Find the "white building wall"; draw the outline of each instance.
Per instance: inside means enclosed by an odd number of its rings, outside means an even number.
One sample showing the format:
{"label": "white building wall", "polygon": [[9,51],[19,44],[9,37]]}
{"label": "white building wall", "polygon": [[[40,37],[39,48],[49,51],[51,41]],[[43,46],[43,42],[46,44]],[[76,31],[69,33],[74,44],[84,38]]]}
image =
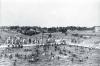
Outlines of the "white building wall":
{"label": "white building wall", "polygon": [[95,32],[100,32],[100,26],[96,26],[98,27],[95,27]]}

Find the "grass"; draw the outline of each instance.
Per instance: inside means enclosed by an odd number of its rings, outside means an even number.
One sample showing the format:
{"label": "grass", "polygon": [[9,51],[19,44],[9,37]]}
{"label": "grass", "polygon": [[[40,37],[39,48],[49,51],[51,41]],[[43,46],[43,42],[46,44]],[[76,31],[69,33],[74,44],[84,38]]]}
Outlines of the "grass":
{"label": "grass", "polygon": [[[16,59],[17,60],[16,64],[18,65],[16,66],[27,66],[25,65],[30,66],[43,66],[41,65],[48,66],[56,66],[54,65],[59,66],[60,63],[60,66],[66,66],[66,64],[69,64],[69,66],[72,66],[72,64],[76,64],[78,66],[80,65],[81,66],[81,65],[86,66],[86,65],[90,63],[89,62],[93,64],[99,64],[98,61],[99,59],[100,61],[100,59],[95,57],[99,57],[100,51],[100,50],[96,49],[93,49],[81,47],[76,46],[62,45],[60,45],[56,46],[60,48],[60,49],[55,51],[55,47],[54,46],[50,46],[48,50],[46,51],[46,55],[43,55],[44,52],[43,47],[44,46],[39,47],[38,49],[40,52],[39,59],[41,59],[40,61],[36,62],[29,62],[28,59],[25,59],[21,57],[19,58],[14,58],[14,55],[17,53],[19,54],[26,55],[27,55],[27,56],[32,54],[33,52],[33,55],[35,50],[34,48],[36,47],[32,47],[28,48],[28,47],[26,48],[31,49],[34,51],[24,52],[24,49],[27,49],[24,47],[23,49],[11,49],[10,51],[12,50],[12,52],[8,53],[7,53],[8,51],[4,50],[6,51],[5,54],[12,54],[13,56],[13,58],[9,60],[12,60],[10,61],[14,62],[12,61]],[[58,53],[61,51],[63,53]],[[93,59],[91,59],[91,58],[92,55],[92,58],[95,58]],[[52,51],[52,56],[51,54]],[[50,58],[53,57],[52,59]],[[59,60],[58,58],[59,56]],[[95,61],[97,62],[94,62]]]}
{"label": "grass", "polygon": [[[0,55],[2,54],[1,58],[8,59],[9,59],[11,64],[12,64],[12,66],[16,59],[16,66],[67,66],[65,65],[72,66],[96,66],[100,65],[100,55],[99,57],[100,53],[100,49],[93,49],[86,47],[81,47],[73,45],[69,45],[65,44],[67,45],[60,45],[46,46],[48,47],[41,46],[36,48],[36,46],[32,47],[34,46],[19,48],[6,48],[2,50],[1,48],[0,51]],[[52,33],[52,38],[55,39],[66,39],[66,41],[71,41],[71,39],[78,39],[79,41],[83,41],[88,44],[89,43],[91,44],[92,43],[100,41],[100,37],[94,36],[93,35],[91,39],[87,39],[76,37],[70,35],[66,35],[62,33]],[[1,38],[0,42],[1,42],[2,45],[5,40],[6,40],[8,36],[15,36],[17,34],[19,36],[23,36],[21,37],[25,38],[29,37],[35,39],[37,37],[39,39],[41,39],[42,34],[40,34],[33,36],[27,36],[20,34],[7,32],[3,31],[4,32],[0,32]],[[45,44],[46,41],[44,41],[48,38],[48,34],[50,33],[46,33],[43,35],[44,37],[43,39]],[[36,50],[38,52],[38,56],[36,52]],[[36,61],[32,61],[34,60],[35,57],[35,60],[38,60]],[[12,54],[12,58],[11,56]],[[1,63],[3,63],[2,61]],[[33,60],[32,59],[33,57]]]}

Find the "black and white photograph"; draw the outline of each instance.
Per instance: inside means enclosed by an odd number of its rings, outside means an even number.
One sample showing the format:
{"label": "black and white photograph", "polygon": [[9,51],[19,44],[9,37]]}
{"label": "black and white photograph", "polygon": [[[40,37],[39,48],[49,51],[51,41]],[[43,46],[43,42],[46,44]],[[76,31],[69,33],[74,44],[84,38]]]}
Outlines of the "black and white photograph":
{"label": "black and white photograph", "polygon": [[0,66],[100,66],[100,0],[0,0]]}

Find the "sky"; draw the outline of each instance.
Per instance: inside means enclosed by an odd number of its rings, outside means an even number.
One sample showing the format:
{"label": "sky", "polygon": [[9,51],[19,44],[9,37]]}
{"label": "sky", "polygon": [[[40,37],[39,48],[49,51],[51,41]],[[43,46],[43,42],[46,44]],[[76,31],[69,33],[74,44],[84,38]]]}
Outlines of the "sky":
{"label": "sky", "polygon": [[100,0],[0,0],[1,1],[0,4],[1,2],[0,9],[0,26],[17,26],[15,25],[22,26],[37,26],[46,27],[67,26],[84,26],[88,27],[93,26],[99,26],[100,24]]}

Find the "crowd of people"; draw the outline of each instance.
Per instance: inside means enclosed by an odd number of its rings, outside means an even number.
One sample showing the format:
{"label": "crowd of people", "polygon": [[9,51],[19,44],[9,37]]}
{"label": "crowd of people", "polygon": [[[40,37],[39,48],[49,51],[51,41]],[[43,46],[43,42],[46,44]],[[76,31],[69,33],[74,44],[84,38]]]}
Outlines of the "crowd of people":
{"label": "crowd of people", "polygon": [[17,36],[11,37],[13,36],[9,36],[6,41],[5,43],[8,44],[32,44],[39,43],[39,39],[38,41],[36,37],[36,39],[29,38],[25,38]]}

